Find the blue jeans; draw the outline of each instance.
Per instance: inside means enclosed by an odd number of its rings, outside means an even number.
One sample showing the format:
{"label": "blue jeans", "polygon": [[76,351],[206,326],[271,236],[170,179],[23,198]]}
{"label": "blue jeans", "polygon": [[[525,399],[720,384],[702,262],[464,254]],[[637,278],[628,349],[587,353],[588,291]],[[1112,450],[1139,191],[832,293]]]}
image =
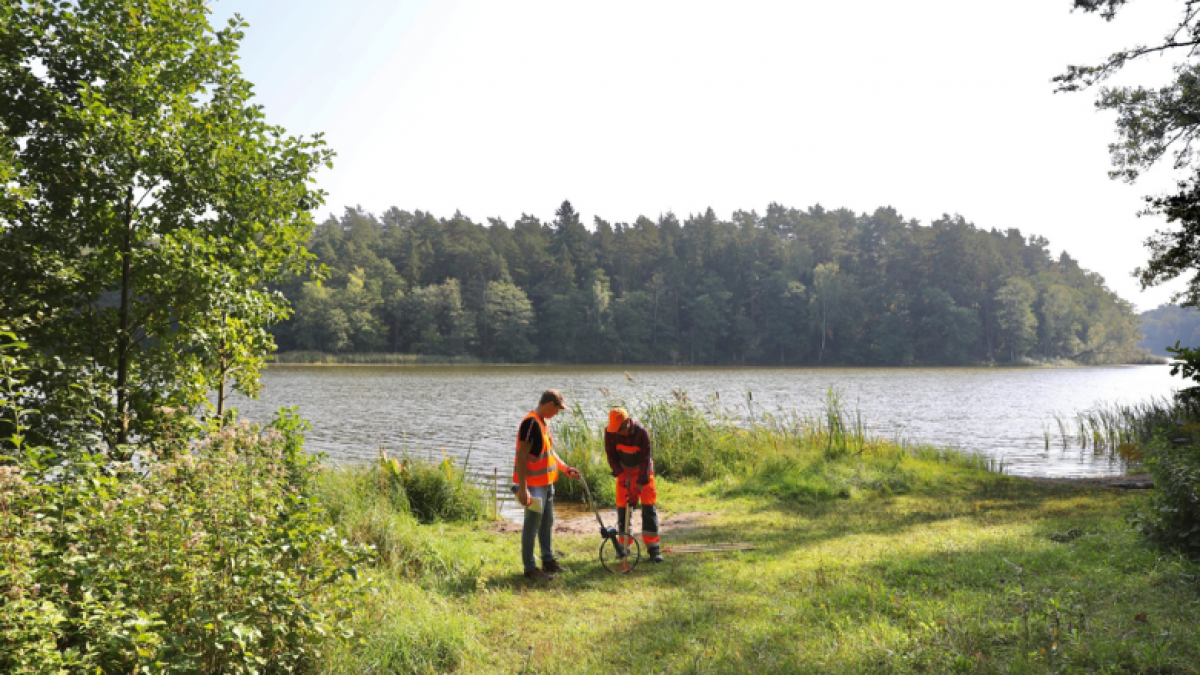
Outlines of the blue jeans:
{"label": "blue jeans", "polygon": [[552,484],[546,486],[528,487],[527,489],[531,498],[542,498],[543,508],[541,514],[525,508],[521,544],[522,559],[525,571],[529,571],[538,567],[537,561],[534,556],[534,545],[535,537],[539,545],[542,561],[548,561],[553,559],[552,543],[551,539],[554,521],[553,506],[554,489]]}

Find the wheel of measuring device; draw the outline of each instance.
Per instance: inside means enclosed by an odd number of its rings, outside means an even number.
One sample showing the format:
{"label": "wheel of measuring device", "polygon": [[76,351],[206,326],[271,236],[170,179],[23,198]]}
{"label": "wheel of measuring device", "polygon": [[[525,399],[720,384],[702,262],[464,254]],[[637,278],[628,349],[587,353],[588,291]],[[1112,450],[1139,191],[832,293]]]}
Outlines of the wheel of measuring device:
{"label": "wheel of measuring device", "polygon": [[628,573],[636,567],[641,558],[641,547],[637,538],[629,535],[619,535],[615,538],[604,538],[600,548],[600,560],[605,569],[614,573]]}

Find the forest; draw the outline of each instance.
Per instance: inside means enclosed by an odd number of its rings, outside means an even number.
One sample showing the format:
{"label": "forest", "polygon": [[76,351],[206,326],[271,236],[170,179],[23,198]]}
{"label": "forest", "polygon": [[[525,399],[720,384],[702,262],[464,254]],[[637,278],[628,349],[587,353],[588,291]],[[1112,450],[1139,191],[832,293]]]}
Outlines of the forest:
{"label": "forest", "polygon": [[484,225],[457,213],[449,218],[391,208],[378,216],[355,207],[316,225],[306,245],[324,267],[323,280],[295,276],[277,288],[290,300],[295,313],[273,329],[279,349],[344,354],[385,352],[505,362],[702,365],[940,365],[1069,362],[1092,364],[1145,360],[1135,309],[1064,251],[1055,258],[1043,236],[978,228],[960,216],[945,215],[926,225],[883,207],[868,215],[816,206],[802,210],[771,203],[764,214],[738,210],[726,221],[710,210],[681,220],[672,213],[615,224],[596,216],[589,227],[568,200],[563,202],[550,223],[526,214],[511,225],[493,217]]}
{"label": "forest", "polygon": [[1144,336],[1140,346],[1153,354],[1165,357],[1169,356],[1166,350],[1177,342],[1183,347],[1191,347],[1200,346],[1200,311],[1193,307],[1165,304],[1141,314],[1141,329]]}

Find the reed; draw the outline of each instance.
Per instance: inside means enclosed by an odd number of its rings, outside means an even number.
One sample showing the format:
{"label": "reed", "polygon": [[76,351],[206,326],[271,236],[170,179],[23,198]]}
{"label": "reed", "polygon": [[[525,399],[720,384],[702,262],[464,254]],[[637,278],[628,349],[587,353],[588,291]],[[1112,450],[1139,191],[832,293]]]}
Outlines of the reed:
{"label": "reed", "polygon": [[273,361],[278,364],[310,364],[395,365],[479,364],[484,362],[477,358],[462,356],[445,356],[389,353],[341,353],[337,354],[315,351],[291,351],[275,354]]}
{"label": "reed", "polygon": [[[830,388],[820,409],[812,412],[755,410],[752,395],[747,393],[743,411],[724,406],[716,395],[699,404],[686,392],[677,389],[668,397],[649,397],[629,407],[632,415],[651,431],[656,474],[670,480],[723,481],[731,490],[769,493],[788,501],[803,503],[848,497],[862,493],[903,492],[919,482],[911,462],[953,463],[964,468],[998,472],[1004,469],[1000,463],[950,450],[943,451],[875,437],[868,432],[860,410],[848,410],[839,391]],[[584,473],[600,505],[609,504],[613,481],[604,453],[603,424],[576,405],[566,413],[556,433],[564,460]],[[563,499],[581,499],[581,486],[571,481],[560,481],[557,494]]]}
{"label": "reed", "polygon": [[1159,397],[1135,404],[1102,404],[1076,414],[1075,419],[1076,437],[1082,450],[1091,449],[1096,455],[1104,455],[1129,467],[1136,465],[1147,447],[1157,436],[1194,418],[1197,412],[1187,403],[1176,399]]}

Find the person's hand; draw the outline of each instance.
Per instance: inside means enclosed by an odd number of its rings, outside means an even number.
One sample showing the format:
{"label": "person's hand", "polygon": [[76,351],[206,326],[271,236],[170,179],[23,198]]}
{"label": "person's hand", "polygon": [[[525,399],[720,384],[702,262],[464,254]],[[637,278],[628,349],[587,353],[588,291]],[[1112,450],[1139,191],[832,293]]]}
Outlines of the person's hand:
{"label": "person's hand", "polygon": [[516,495],[516,499],[522,506],[527,507],[531,504],[532,500],[527,488],[523,485],[518,487]]}
{"label": "person's hand", "polygon": [[571,467],[565,467],[564,470],[567,476],[573,479],[578,479],[581,477],[581,473],[575,468]]}
{"label": "person's hand", "polygon": [[622,472],[619,470],[613,470],[611,473],[612,477],[616,478],[620,476]]}

